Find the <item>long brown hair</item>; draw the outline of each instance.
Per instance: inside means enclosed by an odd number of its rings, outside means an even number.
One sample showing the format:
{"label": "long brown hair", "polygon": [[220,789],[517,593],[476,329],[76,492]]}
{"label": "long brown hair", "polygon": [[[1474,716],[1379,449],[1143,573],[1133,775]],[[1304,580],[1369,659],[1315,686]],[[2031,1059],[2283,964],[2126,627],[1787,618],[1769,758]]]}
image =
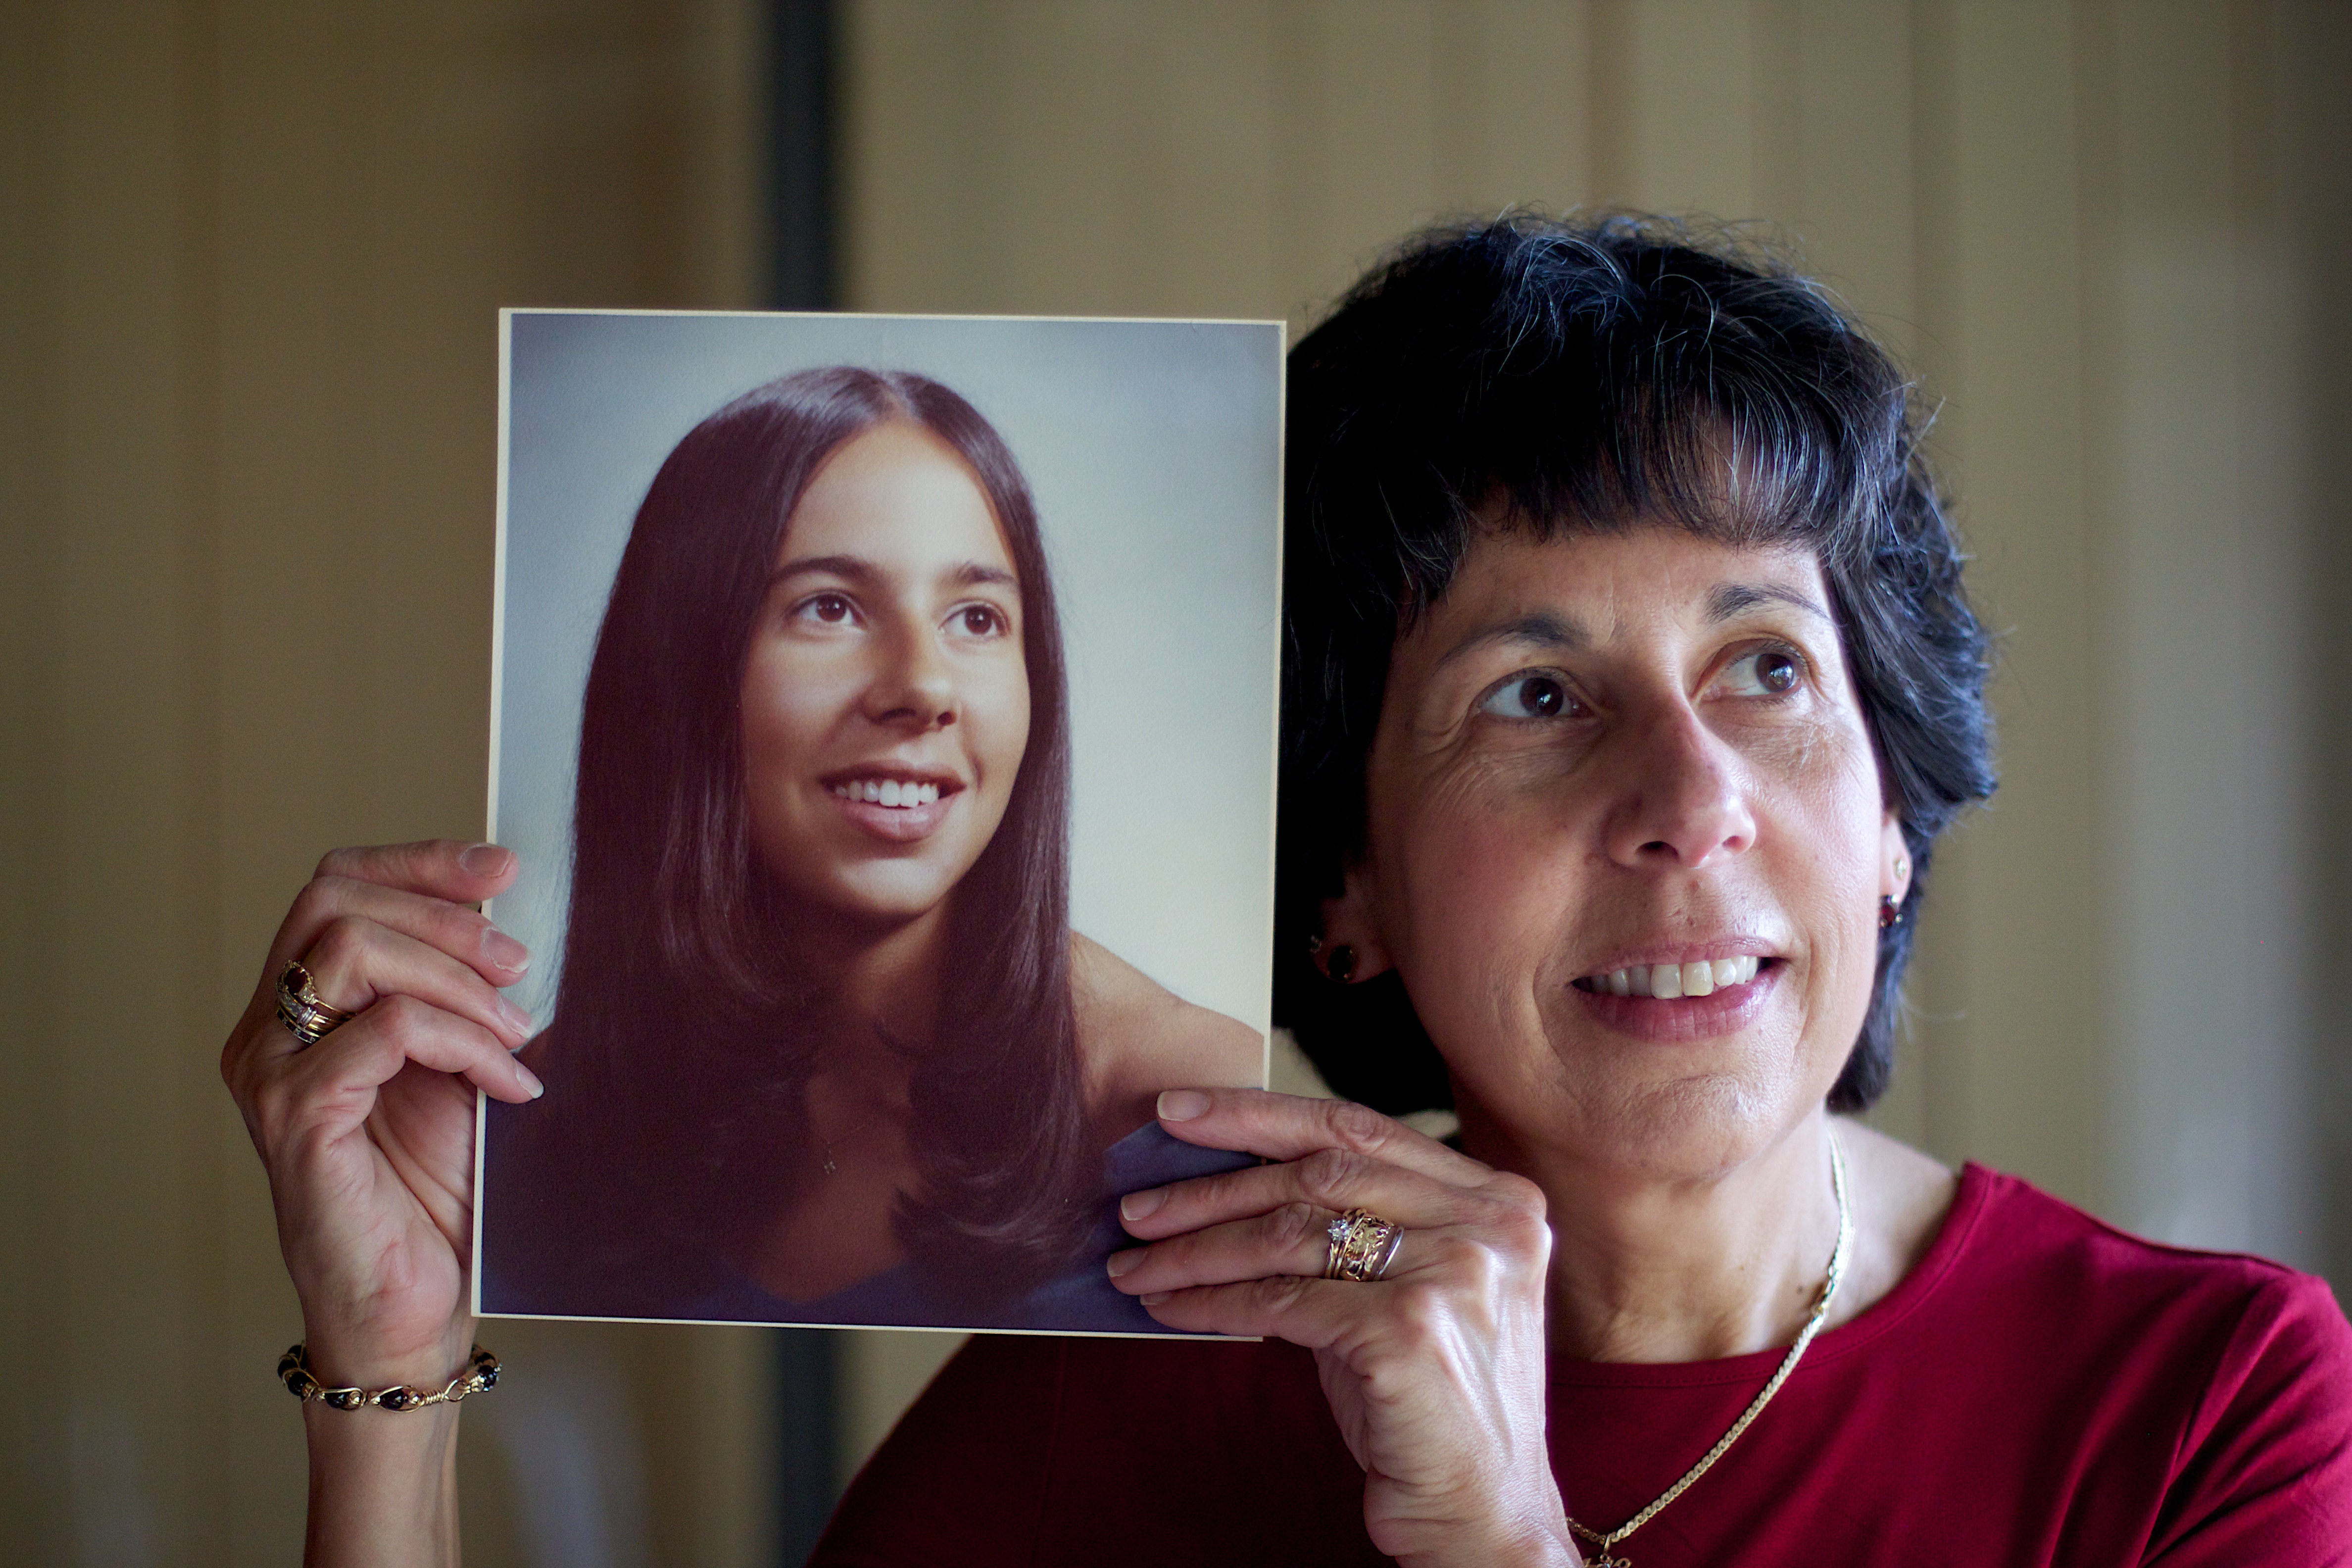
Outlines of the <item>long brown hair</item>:
{"label": "long brown hair", "polygon": [[762,384],[702,421],[665,460],[636,516],[601,626],[586,689],[577,779],[571,905],[554,1021],[544,1041],[549,1096],[529,1108],[492,1107],[493,1154],[512,1167],[489,1214],[503,1247],[533,1259],[526,1272],[623,1311],[667,1314],[805,1187],[814,1165],[803,1103],[818,1040],[810,1021],[827,987],[792,940],[798,912],[758,861],[749,829],[739,697],[751,630],[793,510],[825,457],[865,430],[899,420],[939,436],[968,463],[996,514],[1020,581],[1031,718],[1027,744],[1002,824],[953,897],[936,1038],[905,1045],[915,1060],[909,1134],[920,1183],[893,1216],[898,1237],[936,1283],[976,1303],[1001,1300],[1046,1278],[1071,1257],[1092,1213],[1098,1160],[1089,1134],[1070,997],[1067,853],[1070,755],[1061,634],[1033,499],[1003,439],[963,397],[922,375],[832,366]]}

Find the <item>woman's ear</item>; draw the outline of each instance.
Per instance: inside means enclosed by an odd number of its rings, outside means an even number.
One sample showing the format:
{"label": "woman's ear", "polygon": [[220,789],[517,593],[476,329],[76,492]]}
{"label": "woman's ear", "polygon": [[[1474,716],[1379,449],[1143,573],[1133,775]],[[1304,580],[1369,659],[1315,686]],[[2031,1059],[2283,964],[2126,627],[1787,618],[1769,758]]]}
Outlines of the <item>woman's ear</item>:
{"label": "woman's ear", "polygon": [[1350,984],[1368,979],[1392,967],[1392,962],[1380,938],[1378,925],[1371,913],[1372,900],[1369,874],[1355,867],[1346,872],[1342,894],[1321,900],[1321,931],[1310,944],[1316,967],[1336,984]]}
{"label": "woman's ear", "polygon": [[1882,830],[1881,858],[1881,889],[1883,897],[1891,898],[1898,908],[1906,901],[1912,876],[1910,855],[1898,816],[1890,808],[1885,815]]}

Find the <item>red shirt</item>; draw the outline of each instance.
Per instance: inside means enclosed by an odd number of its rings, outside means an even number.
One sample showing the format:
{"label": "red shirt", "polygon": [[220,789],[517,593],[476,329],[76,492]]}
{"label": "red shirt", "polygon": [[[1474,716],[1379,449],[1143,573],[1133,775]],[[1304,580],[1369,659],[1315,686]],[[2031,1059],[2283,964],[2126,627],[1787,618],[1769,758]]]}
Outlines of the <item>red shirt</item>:
{"label": "red shirt", "polygon": [[[1640,1568],[1844,1564],[2352,1564],[2352,1331],[2324,1282],[2260,1259],[2164,1247],[2118,1232],[2015,1179],[1970,1164],[1937,1239],[1893,1292],[1848,1324],[1822,1333],[1766,1412],[1705,1478],[1615,1550]],[[982,1337],[952,1361],[851,1486],[813,1561],[821,1564],[1298,1564],[1379,1563],[1361,1522],[1362,1478],[1330,1418],[1309,1353],[1288,1344]],[[1720,1361],[1662,1365],[1555,1361],[1549,1377],[1549,1452],[1568,1510],[1584,1523],[1612,1529],[1666,1489],[1730,1426],[1785,1353],[1770,1351]]]}

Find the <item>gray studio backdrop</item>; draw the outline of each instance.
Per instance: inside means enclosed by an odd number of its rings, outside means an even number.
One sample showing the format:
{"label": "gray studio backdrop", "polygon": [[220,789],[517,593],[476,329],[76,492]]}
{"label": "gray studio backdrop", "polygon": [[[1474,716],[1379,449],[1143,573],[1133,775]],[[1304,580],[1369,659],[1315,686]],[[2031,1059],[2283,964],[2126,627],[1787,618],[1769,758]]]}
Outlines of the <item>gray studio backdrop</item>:
{"label": "gray studio backdrop", "polygon": [[1064,621],[1071,689],[1075,763],[1073,924],[1185,998],[1266,1030],[1269,1006],[1283,327],[1279,323],[517,311],[508,313],[499,634],[492,724],[490,825],[524,859],[523,878],[496,906],[496,920],[534,951],[533,972],[513,994],[544,1024],[552,1017],[568,889],[569,833],[583,692],[599,621],[636,509],[667,453],[696,423],[740,394],[777,376],[828,363],[920,372],[955,388],[1000,430],[1033,486]]}

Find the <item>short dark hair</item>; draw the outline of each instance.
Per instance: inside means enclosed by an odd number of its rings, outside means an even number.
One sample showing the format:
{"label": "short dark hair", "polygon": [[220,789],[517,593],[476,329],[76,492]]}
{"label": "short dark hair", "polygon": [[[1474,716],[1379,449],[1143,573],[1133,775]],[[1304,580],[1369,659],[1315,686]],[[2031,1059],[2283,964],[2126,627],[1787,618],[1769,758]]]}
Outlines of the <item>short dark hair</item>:
{"label": "short dark hair", "polygon": [[[1961,549],[1921,448],[1927,420],[1910,381],[1823,289],[1769,251],[1733,237],[1639,215],[1559,219],[1518,213],[1421,233],[1360,282],[1290,354],[1275,1012],[1337,1092],[1395,1113],[1451,1104],[1447,1072],[1393,973],[1350,987],[1331,984],[1310,963],[1308,944],[1364,836],[1365,768],[1396,638],[1445,591],[1488,507],[1543,537],[1664,521],[1726,543],[1802,545],[1819,559],[1889,801],[1897,808],[1913,867],[1906,912],[1919,909],[1937,837],[1960,808],[1995,788],[1986,682],[1989,642],[1963,592]],[[1865,1109],[1886,1087],[1914,920],[1881,932],[1873,1002],[1827,1103],[1840,1112]]]}
{"label": "short dark hair", "polygon": [[744,1195],[786,1203],[807,1189],[815,1162],[803,1101],[816,1047],[807,1022],[831,984],[800,958],[794,931],[808,919],[761,867],[751,843],[740,744],[740,685],[753,626],[793,511],[826,458],[869,428],[902,421],[936,434],[968,464],[990,502],[1020,582],[1030,714],[1027,743],[998,830],[954,891],[937,1041],[898,1043],[915,1058],[909,1139],[921,1175],[920,1196],[901,1196],[894,1223],[909,1254],[943,1288],[983,1302],[1014,1294],[1061,1268],[1085,1236],[1099,1176],[1077,1054],[1068,969],[1068,822],[1071,758],[1062,635],[1035,508],[1024,475],[999,433],[956,391],[914,373],[838,366],[803,371],[759,386],[705,418],[667,455],[638,510],[605,610],[585,689],[574,811],[572,892],[555,1018],[539,1047],[554,1060],[543,1101],[490,1109],[490,1141],[507,1165],[487,1237],[513,1259],[503,1279],[566,1294],[542,1308],[485,1294],[492,1309],[670,1314],[773,1208],[748,1212]]}

